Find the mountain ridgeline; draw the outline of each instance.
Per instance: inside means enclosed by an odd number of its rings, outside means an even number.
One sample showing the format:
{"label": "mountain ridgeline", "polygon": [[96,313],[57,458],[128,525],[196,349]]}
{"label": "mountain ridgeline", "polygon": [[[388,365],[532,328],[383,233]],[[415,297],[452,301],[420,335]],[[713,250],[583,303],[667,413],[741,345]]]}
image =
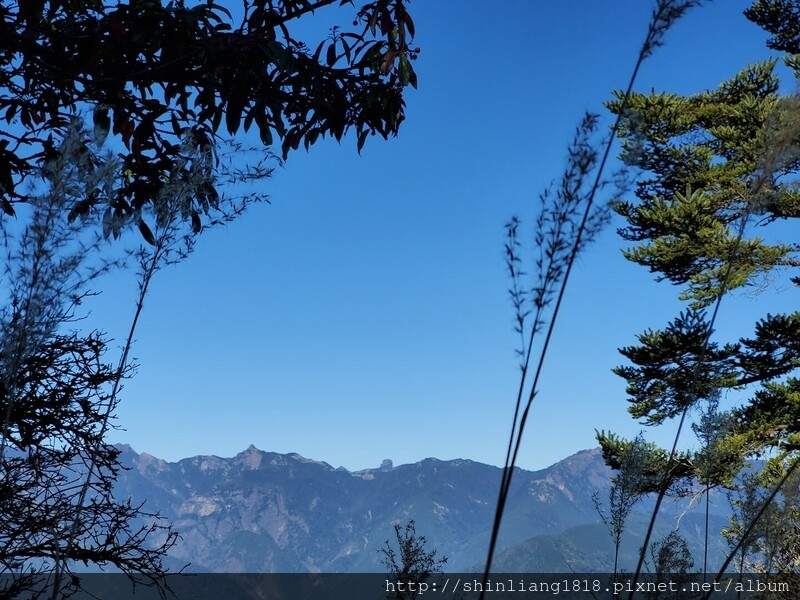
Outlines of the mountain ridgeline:
{"label": "mountain ridgeline", "polygon": [[[252,446],[234,457],[199,456],[169,463],[123,445],[121,460],[129,469],[121,474],[116,489],[117,496],[146,502],[145,509],[159,512],[174,524],[182,537],[170,554],[171,567],[179,568],[189,563],[189,572],[383,572],[381,548],[394,537],[393,525],[415,520],[417,533],[426,537],[428,547],[448,558],[447,570],[480,570],[484,564],[502,469],[468,460],[428,460],[394,467],[387,460],[378,468],[352,472],[293,454],[265,453]],[[580,452],[546,469],[534,472],[516,469],[500,536],[494,570],[524,572],[609,571],[614,548],[597,512],[594,497],[605,503],[612,475],[597,449]],[[703,516],[684,502],[662,508],[662,534],[666,534],[680,518],[680,530],[693,547],[701,542]],[[644,499],[634,512],[622,551],[623,563],[634,563],[651,503]],[[728,504],[717,496],[712,503],[712,531],[717,532],[727,523]],[[724,549],[722,540],[715,547],[716,556]]]}

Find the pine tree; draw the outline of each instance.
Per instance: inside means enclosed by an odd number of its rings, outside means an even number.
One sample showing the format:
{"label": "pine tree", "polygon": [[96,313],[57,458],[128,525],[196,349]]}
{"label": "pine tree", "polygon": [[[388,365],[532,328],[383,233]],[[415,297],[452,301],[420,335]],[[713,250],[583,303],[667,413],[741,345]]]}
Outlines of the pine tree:
{"label": "pine tree", "polygon": [[[741,287],[758,287],[780,267],[799,267],[795,244],[765,242],[759,231],[778,220],[800,217],[800,185],[786,179],[800,168],[800,119],[795,98],[779,98],[772,61],[749,67],[714,91],[684,98],[668,94],[634,95],[625,123],[622,159],[645,170],[648,175],[637,184],[637,201],[622,201],[614,207],[628,222],[620,232],[624,239],[638,243],[625,251],[625,256],[657,273],[658,278],[683,286],[680,296],[690,307],[661,330],[648,330],[638,335],[638,344],[619,350],[631,362],[614,370],[627,381],[631,415],[650,425],[659,425],[727,389],[756,389],[750,399],[734,410],[731,432],[716,443],[723,457],[714,480],[727,483],[738,469],[729,467],[730,461],[777,448],[785,455],[797,449],[800,442],[800,404],[796,399],[800,383],[794,376],[800,363],[800,313],[768,315],[754,325],[754,334],[723,345],[710,340],[710,316],[706,309],[721,295]],[[609,459],[616,454],[614,440],[600,436]]]}
{"label": "pine tree", "polygon": [[[624,251],[625,258],[648,268],[659,279],[680,287],[679,298],[689,306],[662,329],[645,331],[637,336],[637,344],[619,349],[628,362],[614,371],[626,380],[630,414],[648,426],[658,426],[673,418],[683,422],[692,411],[702,411],[728,390],[744,393],[745,400],[717,417],[726,424],[724,430],[706,439],[708,446],[697,451],[677,453],[664,463],[661,491],[684,480],[733,487],[744,465],[753,457],[769,457],[758,483],[763,486],[776,485],[793,465],[800,449],[800,314],[767,314],[737,340],[719,342],[712,338],[718,300],[734,291],[761,290],[800,265],[797,243],[774,241],[774,223],[800,218],[800,101],[797,96],[780,95],[774,60],[748,66],[716,89],[686,97],[668,93],[633,94],[623,114],[621,160],[643,172],[632,199],[617,202],[613,209],[626,220],[619,234],[633,245]],[[747,15],[777,36],[773,42],[783,49],[794,48],[800,24],[796,3],[757,1]],[[630,442],[602,433],[598,435],[607,463],[617,468]],[[622,93],[607,105],[614,114],[620,113]],[[800,75],[800,64],[792,56],[785,61]],[[663,458],[670,454],[661,449],[652,451]]]}

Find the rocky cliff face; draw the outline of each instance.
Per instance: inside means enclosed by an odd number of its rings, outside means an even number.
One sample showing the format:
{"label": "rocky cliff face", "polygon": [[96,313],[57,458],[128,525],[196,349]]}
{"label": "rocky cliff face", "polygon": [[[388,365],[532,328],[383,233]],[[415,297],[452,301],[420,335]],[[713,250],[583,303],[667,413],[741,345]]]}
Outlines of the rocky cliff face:
{"label": "rocky cliff face", "polygon": [[[418,463],[394,467],[388,459],[375,469],[351,472],[293,454],[286,455],[264,452],[252,447],[230,459],[202,455],[171,463],[124,448],[121,460],[131,468],[120,477],[117,494],[147,501],[146,508],[158,511],[175,525],[182,537],[172,553],[175,565],[191,563],[190,570],[217,572],[361,572],[384,571],[380,549],[393,537],[393,524],[415,520],[417,530],[440,555],[448,557],[448,569],[476,568],[485,558],[501,473],[501,469],[471,461],[426,459]],[[596,491],[605,499],[611,475],[597,450],[583,451],[541,472],[516,471],[500,538],[500,551],[540,535],[558,535],[574,527],[598,522],[592,496]]]}

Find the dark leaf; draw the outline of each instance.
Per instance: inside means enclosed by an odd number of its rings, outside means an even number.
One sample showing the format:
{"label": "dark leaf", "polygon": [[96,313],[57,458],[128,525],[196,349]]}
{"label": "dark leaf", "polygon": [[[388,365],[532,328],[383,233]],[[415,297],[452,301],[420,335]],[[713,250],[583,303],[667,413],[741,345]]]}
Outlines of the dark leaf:
{"label": "dark leaf", "polygon": [[235,92],[231,94],[228,100],[225,113],[226,126],[229,133],[234,134],[239,128],[242,113],[245,103],[245,97]]}
{"label": "dark leaf", "polygon": [[313,56],[313,61],[317,63],[319,62],[323,47],[324,47],[324,41],[318,45],[318,46]]}
{"label": "dark leaf", "polygon": [[89,214],[90,209],[93,203],[94,197],[92,197],[80,201],[76,203],[70,211],[68,215],[68,222],[72,222],[78,217],[83,217]]}
{"label": "dark leaf", "polygon": [[212,118],[212,131],[217,132],[219,128],[221,122],[223,111],[221,108],[217,108],[213,111]]}
{"label": "dark leaf", "polygon": [[366,139],[369,134],[369,130],[364,129],[360,134],[359,133],[357,144],[357,149],[360,155],[360,153],[365,143]]}
{"label": "dark leaf", "polygon": [[380,16],[380,25],[381,32],[384,36],[391,30],[393,25],[390,14],[388,10],[384,10]]}
{"label": "dark leaf", "polygon": [[352,64],[352,56],[351,47],[347,42],[344,36],[341,40],[344,49],[344,53],[346,57],[348,64]]}
{"label": "dark leaf", "polygon": [[8,109],[6,110],[5,117],[6,122],[10,124],[14,118],[18,109],[18,105],[15,103],[10,103]]}
{"label": "dark leaf", "polygon": [[156,242],[154,235],[149,227],[141,218],[138,222],[138,227],[141,234],[145,241],[149,244],[155,246]]}
{"label": "dark leaf", "polygon": [[15,212],[12,204],[5,198],[0,198],[0,208],[6,215],[11,216],[15,216]]}
{"label": "dark leaf", "polygon": [[258,121],[260,138],[262,142],[265,146],[270,146],[273,142],[273,138],[270,126],[266,119]]}
{"label": "dark leaf", "polygon": [[243,128],[245,133],[248,132],[253,122],[255,115],[255,108],[253,108],[247,112],[245,116]]}
{"label": "dark leaf", "polygon": [[403,9],[403,20],[406,26],[407,30],[412,37],[415,36],[415,29],[413,21],[410,15]]}
{"label": "dark leaf", "polygon": [[197,211],[191,211],[191,224],[193,233],[198,234],[200,233],[202,226],[200,217]]}
{"label": "dark leaf", "polygon": [[13,194],[15,187],[12,175],[11,164],[8,158],[11,153],[0,151],[0,188],[8,194]]}
{"label": "dark leaf", "polygon": [[401,54],[399,64],[399,76],[401,85],[405,86],[409,83],[410,79],[410,66],[407,57],[403,54]]}
{"label": "dark leaf", "polygon": [[416,73],[413,69],[413,68],[409,63],[409,77],[408,81],[411,86],[415,89],[417,89],[417,77]]}

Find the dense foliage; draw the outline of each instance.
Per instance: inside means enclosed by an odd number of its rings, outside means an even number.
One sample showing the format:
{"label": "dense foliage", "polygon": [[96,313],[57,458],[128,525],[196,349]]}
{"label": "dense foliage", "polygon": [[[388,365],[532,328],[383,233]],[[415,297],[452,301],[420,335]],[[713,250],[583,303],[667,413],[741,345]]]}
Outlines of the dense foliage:
{"label": "dense foliage", "polygon": [[116,235],[131,218],[141,224],[144,211],[170,182],[186,173],[185,147],[188,139],[196,151],[194,159],[207,174],[204,188],[184,210],[184,218],[199,230],[202,216],[217,207],[219,200],[214,178],[214,152],[221,129],[232,135],[255,125],[265,148],[279,143],[284,157],[302,143],[307,148],[322,136],[341,138],[350,128],[356,131],[359,151],[369,134],[394,135],[404,118],[403,88],[417,83],[411,62],[420,50],[410,46],[415,27],[403,0],[374,0],[352,11],[352,31],[333,26],[327,39],[309,46],[291,33],[298,20],[331,5],[353,5],[352,0],[245,0],[238,21],[227,8],[209,0],[194,4],[145,0],[107,4],[99,0],[23,0],[0,3],[0,118],[8,124],[0,134],[0,209],[10,216],[29,193],[25,185],[51,155],[76,113],[92,111],[95,143],[101,143],[111,133],[121,142],[119,179],[111,186],[99,186],[71,208],[77,217],[97,207],[108,212],[107,229]]}
{"label": "dense foliage", "polygon": [[[662,329],[645,331],[637,336],[637,344],[619,349],[629,363],[614,369],[626,382],[630,414],[648,426],[700,417],[693,426],[701,442],[699,450],[673,453],[651,446],[647,464],[660,466],[662,477],[643,486],[642,492],[660,492],[694,481],[739,489],[742,471],[756,458],[768,459],[756,481],[767,490],[791,472],[800,451],[800,312],[766,315],[738,340],[720,342],[712,338],[719,300],[737,290],[762,291],[785,276],[797,285],[798,243],[778,241],[774,225],[800,218],[800,101],[796,95],[780,95],[774,59],[749,66],[714,90],[687,96],[668,93],[633,94],[622,112],[621,93],[607,107],[623,117],[621,159],[642,171],[633,199],[617,202],[613,208],[626,220],[619,234],[633,245],[624,251],[628,259],[648,268],[657,278],[681,287],[680,297],[689,306]],[[797,2],[758,0],[745,15],[775,35],[770,47],[796,52],[800,18]],[[633,442],[602,432],[598,435],[607,463],[618,469]],[[784,546],[767,549],[766,541],[776,542],[774,533],[767,536],[761,528],[760,551],[781,557],[785,566],[798,558],[793,539],[786,538]],[[737,523],[728,531],[750,536],[750,523]],[[796,511],[781,494],[774,500],[784,513]],[[800,74],[797,56],[788,56],[784,62]],[[720,411],[721,399],[736,397],[741,399]],[[761,494],[762,506],[771,499],[766,491]]]}
{"label": "dense foliage", "polygon": [[[646,266],[660,278],[684,286],[681,295],[691,306],[661,330],[647,330],[638,336],[638,344],[620,349],[630,363],[614,370],[627,381],[631,415],[655,426],[719,394],[720,390],[739,390],[759,385],[751,400],[731,413],[729,434],[719,441],[720,460],[716,483],[729,483],[744,459],[772,448],[787,453],[797,449],[800,409],[793,400],[798,381],[790,376],[800,367],[800,313],[768,315],[754,325],[754,334],[723,345],[711,340],[710,316],[706,310],[720,295],[741,287],[757,288],[777,268],[798,266],[795,243],[768,243],[759,231],[778,220],[800,217],[800,186],[790,177],[800,169],[797,138],[800,127],[794,99],[779,97],[773,61],[750,66],[714,91],[686,97],[667,94],[633,95],[623,135],[623,159],[643,169],[646,174],[638,184],[636,201],[620,202],[615,208],[628,222],[620,232],[625,239],[639,243],[625,252],[627,258]],[[605,444],[609,457],[614,455],[613,444]]]}
{"label": "dense foliage", "polygon": [[[153,273],[185,256],[203,228],[240,215],[249,200],[264,198],[265,192],[222,189],[225,184],[267,177],[273,145],[284,156],[329,135],[339,140],[352,129],[359,152],[369,135],[394,136],[404,118],[404,88],[417,85],[412,63],[419,50],[411,46],[415,26],[403,0],[375,0],[356,7],[351,0],[244,0],[235,18],[232,9],[212,2],[133,0],[106,4],[101,0],[24,0],[0,3],[0,239],[5,256],[0,293],[0,574],[16,573],[0,582],[0,597],[13,597],[46,581],[53,585],[53,597],[80,582],[73,574],[75,562],[106,566],[160,585],[167,566],[163,560],[177,537],[171,527],[144,507],[113,496],[120,451],[104,441],[119,399],[122,380],[132,371],[129,350]],[[109,343],[101,332],[82,332],[75,323],[98,275],[121,266],[131,267],[140,285],[129,334],[117,358],[108,358]],[[332,26],[324,40],[304,43],[295,31],[316,13],[344,18],[353,29]],[[133,229],[144,243],[128,254],[107,243]],[[234,153],[255,145],[255,151]]]}

